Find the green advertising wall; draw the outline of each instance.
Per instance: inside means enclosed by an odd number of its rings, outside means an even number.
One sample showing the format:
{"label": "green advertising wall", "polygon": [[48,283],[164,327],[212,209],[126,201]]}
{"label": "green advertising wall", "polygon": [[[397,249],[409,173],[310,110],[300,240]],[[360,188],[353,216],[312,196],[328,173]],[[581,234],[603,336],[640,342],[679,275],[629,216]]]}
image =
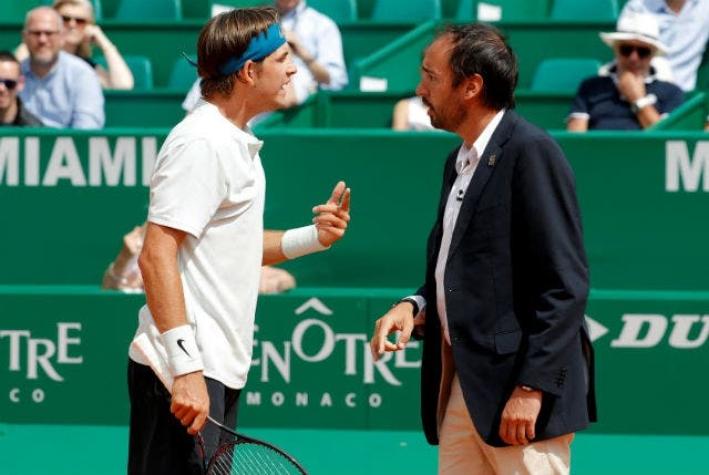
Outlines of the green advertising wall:
{"label": "green advertising wall", "polygon": [[[374,364],[367,348],[374,320],[410,289],[333,289],[301,288],[284,295],[261,297],[258,309],[254,361],[241,402],[240,419],[244,426],[349,429],[418,430],[420,343],[414,342],[404,351]],[[83,287],[0,287],[0,421],[7,423],[126,425],[128,410],[126,383],[127,347],[136,326],[137,311],[144,301],[142,295],[125,295]],[[625,292],[593,290],[587,312],[597,360],[597,386],[600,420],[591,431],[602,433],[709,435],[704,417],[699,417],[709,389],[704,375],[709,364],[709,292]]]}
{"label": "green advertising wall", "polygon": [[[401,133],[363,129],[269,129],[260,133],[266,144],[261,154],[268,178],[265,226],[281,230],[309,223],[312,206],[325,200],[338,179],[345,179],[353,190],[353,222],[346,238],[331,250],[300,262],[287,263],[302,286],[416,287],[422,279],[424,242],[434,217],[444,156],[458,144],[456,137],[443,133]],[[148,197],[146,185],[156,154],[166,129],[125,130],[98,133],[39,130],[13,135],[7,131],[0,132],[0,201],[3,205],[3,232],[0,248],[0,284],[96,284],[121,245],[121,236],[145,219]],[[662,131],[651,133],[554,133],[575,171],[594,288],[641,290],[706,290],[704,268],[709,256],[705,215],[709,204],[709,141],[704,133]]]}
{"label": "green advertising wall", "polygon": [[[417,429],[419,347],[377,365],[368,358],[365,345],[375,319],[422,281],[424,240],[434,216],[444,155],[457,144],[457,138],[445,133],[400,133],[367,129],[273,129],[261,131],[266,144],[262,153],[268,179],[266,225],[283,229],[308,223],[312,205],[325,199],[336,181],[344,177],[353,190],[353,222],[346,238],[331,250],[286,264],[299,281],[299,289],[286,295],[262,297],[258,310],[254,369],[243,401],[245,425],[347,428]],[[3,131],[0,137],[0,198],[3,226],[0,249],[0,422],[18,423],[126,424],[125,368],[127,348],[143,296],[98,291],[101,274],[120,246],[121,235],[145,219],[147,199],[145,184],[166,129],[119,129],[99,132],[48,130]],[[708,389],[703,374],[708,362],[709,312],[705,270],[709,255],[705,215],[709,198],[709,141],[704,133],[658,131],[630,133],[553,134],[566,153],[575,172],[594,290],[586,312],[597,349],[600,421],[594,431],[615,433],[706,434],[706,425],[695,415]],[[406,418],[390,416],[403,410],[413,416]],[[109,403],[97,406],[97,393]]]}

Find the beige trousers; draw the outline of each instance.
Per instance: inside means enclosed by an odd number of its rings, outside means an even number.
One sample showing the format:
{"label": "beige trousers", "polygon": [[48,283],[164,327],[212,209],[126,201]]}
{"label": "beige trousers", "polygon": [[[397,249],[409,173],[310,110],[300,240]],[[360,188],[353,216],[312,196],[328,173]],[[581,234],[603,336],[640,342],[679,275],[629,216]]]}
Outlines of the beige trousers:
{"label": "beige trousers", "polygon": [[570,471],[570,446],[573,439],[573,433],[523,446],[493,447],[486,444],[482,439],[474,426],[464,401],[462,391],[458,377],[451,365],[452,359],[447,345],[444,341],[444,367],[439,405],[439,475],[568,475]]}

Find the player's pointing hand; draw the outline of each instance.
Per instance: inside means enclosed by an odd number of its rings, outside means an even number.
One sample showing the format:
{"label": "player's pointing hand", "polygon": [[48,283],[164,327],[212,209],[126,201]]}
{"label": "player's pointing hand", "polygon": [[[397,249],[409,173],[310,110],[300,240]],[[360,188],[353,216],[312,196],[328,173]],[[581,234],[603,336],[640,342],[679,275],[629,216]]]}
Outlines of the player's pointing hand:
{"label": "player's pointing hand", "polygon": [[329,246],[343,237],[347,229],[350,219],[350,201],[351,191],[346,185],[344,181],[340,181],[335,186],[330,197],[326,203],[314,207],[313,212],[315,215],[312,222],[316,225],[318,232],[318,239],[323,246]]}

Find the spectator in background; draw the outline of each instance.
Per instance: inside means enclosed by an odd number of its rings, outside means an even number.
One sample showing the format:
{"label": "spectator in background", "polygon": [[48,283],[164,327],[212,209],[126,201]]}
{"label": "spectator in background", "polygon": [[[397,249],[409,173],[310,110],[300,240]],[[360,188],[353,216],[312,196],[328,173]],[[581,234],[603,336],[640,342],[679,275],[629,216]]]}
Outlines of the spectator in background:
{"label": "spectator in background", "polygon": [[691,91],[695,89],[697,72],[709,38],[709,0],[629,0],[621,12],[620,21],[628,15],[640,13],[650,14],[655,18],[659,26],[659,38],[666,47],[666,60],[672,75],[672,81],[686,91]]}
{"label": "spectator in background", "polygon": [[[129,90],[133,88],[134,80],[132,73],[117,48],[108,38],[100,27],[95,24],[94,8],[89,0],[56,0],[52,6],[61,16],[64,24],[65,36],[63,50],[79,57],[85,61],[94,69],[100,80],[102,87],[109,89]],[[106,61],[107,69],[92,59],[92,46],[97,45]],[[16,50],[17,57],[21,60],[27,58],[28,52],[24,42]]]}
{"label": "spectator in background", "polygon": [[27,109],[41,120],[47,126],[62,128],[92,129],[104,127],[104,98],[98,78],[91,67],[84,61],[62,50],[64,39],[63,21],[60,15],[54,9],[47,7],[39,7],[30,11],[27,15],[23,32],[23,38],[30,56],[21,63],[21,70],[26,79],[24,88],[19,94]]}
{"label": "spectator in background", "polygon": [[656,79],[654,69],[650,64],[653,56],[666,52],[666,47],[658,38],[658,26],[655,18],[651,15],[643,13],[634,13],[623,16],[618,23],[617,32],[600,34],[603,41],[614,50],[615,62],[609,69],[609,74],[605,76],[595,76],[582,81],[573,103],[567,125],[568,131],[585,131],[589,129],[607,129],[624,130],[643,129],[651,126],[680,105],[683,99],[683,92],[674,84]]}
{"label": "spectator in background", "polygon": [[394,108],[392,118],[392,129],[396,131],[419,131],[436,130],[431,123],[427,108],[420,97],[416,96],[408,98],[402,99],[397,102]]}
{"label": "spectator in background", "polygon": [[276,6],[281,17],[280,22],[292,51],[295,56],[295,63],[298,69],[293,81],[296,104],[300,104],[319,88],[331,90],[339,90],[347,86],[348,80],[344,59],[341,34],[336,24],[328,17],[308,6],[305,0],[276,0]]}
{"label": "spectator in background", "polygon": [[42,122],[25,109],[19,97],[17,96],[24,86],[24,77],[21,75],[20,64],[13,54],[8,51],[0,51],[0,126],[41,126]]}
{"label": "spectator in background", "polygon": [[[294,56],[294,62],[298,71],[292,79],[286,108],[300,104],[319,89],[340,90],[348,84],[348,80],[340,32],[333,20],[307,5],[305,0],[275,0],[275,4],[280,16],[280,23]],[[197,80],[187,95],[182,105],[185,111],[190,112],[196,105],[200,97],[199,79]]]}

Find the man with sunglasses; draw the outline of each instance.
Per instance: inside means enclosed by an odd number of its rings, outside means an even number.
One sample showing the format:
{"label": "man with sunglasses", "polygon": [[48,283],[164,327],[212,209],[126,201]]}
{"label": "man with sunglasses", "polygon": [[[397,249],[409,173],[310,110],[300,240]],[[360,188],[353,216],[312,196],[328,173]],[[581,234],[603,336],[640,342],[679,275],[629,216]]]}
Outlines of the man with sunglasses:
{"label": "man with sunglasses", "polygon": [[583,132],[590,129],[629,130],[645,129],[653,125],[683,102],[683,91],[674,84],[657,79],[655,70],[651,65],[652,57],[666,53],[666,47],[659,39],[659,28],[656,19],[651,15],[644,13],[625,14],[619,21],[616,32],[600,34],[601,38],[614,52],[615,58],[606,75],[592,77],[583,81],[573,102],[567,124],[567,130]]}
{"label": "man with sunglasses", "polygon": [[0,126],[42,126],[41,121],[25,109],[18,95],[24,86],[24,80],[20,70],[20,64],[10,51],[0,51]]}

